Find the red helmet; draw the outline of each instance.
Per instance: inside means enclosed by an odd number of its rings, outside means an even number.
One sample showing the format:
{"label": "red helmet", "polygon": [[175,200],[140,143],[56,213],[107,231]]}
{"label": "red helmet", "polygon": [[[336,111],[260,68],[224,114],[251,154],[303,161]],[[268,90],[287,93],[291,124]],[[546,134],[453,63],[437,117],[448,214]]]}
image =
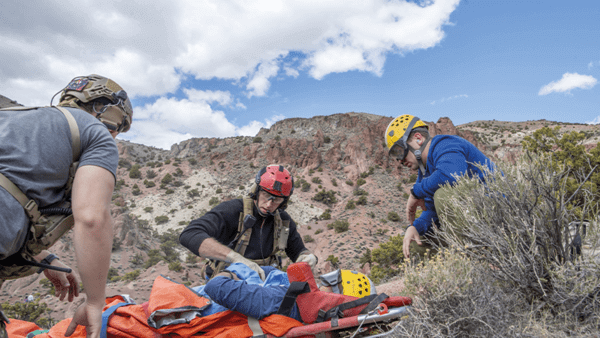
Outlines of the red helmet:
{"label": "red helmet", "polygon": [[270,165],[263,168],[256,174],[256,183],[259,188],[273,195],[289,198],[292,194],[294,189],[293,182],[293,178],[289,171],[280,165]]}

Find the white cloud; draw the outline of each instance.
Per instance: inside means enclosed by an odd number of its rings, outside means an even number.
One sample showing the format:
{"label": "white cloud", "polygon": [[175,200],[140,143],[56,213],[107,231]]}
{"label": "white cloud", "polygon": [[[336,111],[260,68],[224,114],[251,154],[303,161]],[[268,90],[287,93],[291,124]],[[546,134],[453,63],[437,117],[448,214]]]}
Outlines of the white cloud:
{"label": "white cloud", "polygon": [[277,115],[270,118],[271,119],[266,119],[264,123],[257,121],[252,121],[247,125],[243,127],[237,129],[237,134],[244,136],[254,136],[259,132],[261,128],[269,128],[276,122],[285,118],[285,116],[281,115]]}
{"label": "white cloud", "polygon": [[545,95],[549,94],[553,92],[565,92],[570,94],[570,91],[576,88],[586,89],[590,89],[597,84],[597,79],[589,75],[581,75],[577,73],[565,73],[561,79],[557,81],[552,82],[542,87],[537,95]]}
{"label": "white cloud", "polygon": [[120,135],[120,138],[139,143],[169,150],[172,145],[194,137],[229,137],[239,135],[251,136],[256,135],[261,128],[269,128],[274,123],[285,118],[281,115],[277,115],[265,120],[264,122],[252,121],[245,126],[237,127],[229,121],[223,111],[213,110],[210,104],[227,105],[232,104],[230,92],[216,91],[203,91],[192,89],[187,89],[183,91],[187,97],[182,99],[172,98],[159,98],[155,102],[136,108],[134,116],[133,127],[128,133]]}
{"label": "white cloud", "polygon": [[586,122],[586,124],[594,124],[592,125],[600,124],[600,116],[597,116],[594,120],[590,122]]}
{"label": "white cloud", "polygon": [[276,76],[279,70],[279,66],[275,60],[272,61],[261,63],[256,72],[252,74],[251,78],[246,87],[249,91],[247,95],[248,98],[255,96],[264,96],[270,87],[270,83],[269,78]]}
{"label": "white cloud", "polygon": [[459,94],[461,95],[456,95],[449,97],[443,98],[439,100],[430,102],[431,105],[435,105],[438,102],[442,103],[443,102],[460,98],[468,98],[468,95],[466,94]]}
{"label": "white cloud", "polygon": [[[319,80],[329,74],[357,70],[382,75],[386,56],[390,53],[400,54],[437,45],[444,36],[443,29],[460,0],[442,0],[417,3],[401,0],[326,1],[314,0],[267,0],[263,1],[233,0],[176,0],[168,2],[149,0],[142,3],[113,0],[98,2],[70,0],[49,0],[41,3],[18,2],[10,1],[4,5],[0,27],[0,60],[0,90],[2,94],[25,104],[37,103],[60,89],[74,76],[95,73],[111,77],[133,96],[160,96],[177,91],[184,76],[190,75],[202,81],[215,78],[233,80],[246,89],[248,97],[267,95],[272,79],[282,70],[281,75],[296,77],[303,71]],[[291,63],[285,58],[292,50],[301,59]]]}
{"label": "white cloud", "polygon": [[591,61],[589,62],[587,68],[588,66],[588,70],[594,67],[594,63],[595,62]]}

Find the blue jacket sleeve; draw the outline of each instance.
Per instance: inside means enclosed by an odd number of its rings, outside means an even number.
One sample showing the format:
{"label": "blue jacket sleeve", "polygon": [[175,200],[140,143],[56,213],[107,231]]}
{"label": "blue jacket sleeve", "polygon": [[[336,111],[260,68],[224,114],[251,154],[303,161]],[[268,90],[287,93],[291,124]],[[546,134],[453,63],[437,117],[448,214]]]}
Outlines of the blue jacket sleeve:
{"label": "blue jacket sleeve", "polygon": [[417,198],[423,199],[426,197],[432,198],[439,187],[447,183],[454,183],[456,180],[453,175],[461,176],[466,172],[468,167],[467,160],[464,150],[460,145],[452,142],[439,142],[435,148],[431,153],[431,162],[428,157],[428,166],[434,166],[427,170],[433,173],[429,176],[424,178],[413,186],[413,191]]}
{"label": "blue jacket sleeve", "polygon": [[421,213],[420,217],[414,220],[413,225],[417,230],[420,236],[423,236],[431,227],[433,222],[437,222],[438,219],[435,210],[434,204],[432,200],[426,199],[425,202],[427,209]]}
{"label": "blue jacket sleeve", "polygon": [[248,316],[261,319],[277,311],[287,291],[286,287],[277,285],[271,286],[264,286],[253,284],[249,284],[244,281],[236,281],[225,277],[219,276],[210,280],[206,285],[204,291],[217,303],[231,310],[236,311]]}

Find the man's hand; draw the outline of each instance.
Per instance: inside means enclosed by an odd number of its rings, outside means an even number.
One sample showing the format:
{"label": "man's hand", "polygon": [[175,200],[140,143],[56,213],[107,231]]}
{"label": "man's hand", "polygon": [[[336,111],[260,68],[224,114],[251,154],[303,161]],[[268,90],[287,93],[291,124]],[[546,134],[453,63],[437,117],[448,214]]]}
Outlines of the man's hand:
{"label": "man's hand", "polygon": [[415,219],[415,214],[418,206],[419,207],[424,211],[427,210],[424,199],[418,199],[411,193],[407,202],[406,209],[406,217],[409,222],[410,225],[412,225]]}
{"label": "man's hand", "polygon": [[90,304],[86,300],[86,302],[79,306],[68,327],[65,333],[65,336],[68,337],[74,333],[78,325],[81,325],[86,327],[87,338],[99,338],[100,336],[102,325],[102,312],[103,304],[94,305]]}
{"label": "man's hand", "polygon": [[265,274],[262,268],[257,264],[247,259],[238,253],[232,250],[228,255],[227,253],[227,261],[233,263],[241,263],[247,266],[251,269],[257,272],[262,280],[264,281],[265,279]]}
{"label": "man's hand", "polygon": [[410,245],[413,240],[419,245],[422,245],[417,229],[413,226],[409,226],[406,230],[404,237],[403,244],[403,253],[405,258],[410,258]]}
{"label": "man's hand", "polygon": [[313,270],[318,261],[317,257],[314,254],[310,253],[305,253],[300,255],[299,255],[295,263],[304,262],[308,263],[310,266]]}
{"label": "man's hand", "polygon": [[[55,288],[55,296],[59,297],[62,302],[68,294],[68,301],[72,302],[75,297],[78,297],[79,293],[79,281],[76,276],[73,272],[67,274],[67,273],[49,269],[45,269],[44,274],[53,284]],[[70,268],[64,264],[57,259],[54,259],[50,265],[66,268]]]}

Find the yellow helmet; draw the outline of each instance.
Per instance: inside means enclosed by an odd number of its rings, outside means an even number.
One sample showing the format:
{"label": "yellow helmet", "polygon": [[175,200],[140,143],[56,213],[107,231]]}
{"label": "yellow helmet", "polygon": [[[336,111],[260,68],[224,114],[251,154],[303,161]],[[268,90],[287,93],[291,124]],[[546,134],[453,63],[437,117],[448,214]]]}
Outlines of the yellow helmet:
{"label": "yellow helmet", "polygon": [[364,274],[356,271],[348,270],[341,270],[342,287],[344,295],[352,296],[361,298],[372,294],[376,294],[375,287],[370,279]]}
{"label": "yellow helmet", "polygon": [[100,111],[95,111],[95,104],[93,107],[94,112],[98,113],[97,118],[106,125],[108,129],[120,132],[127,132],[130,128],[132,121],[133,112],[131,102],[126,92],[115,82],[103,76],[94,74],[87,76],[75,77],[66,87],[61,90],[61,94],[58,106],[64,106],[83,109],[80,105],[81,103],[98,102],[105,104]]}
{"label": "yellow helmet", "polygon": [[417,117],[408,114],[404,114],[391,121],[386,130],[385,135],[386,142],[389,152],[389,156],[395,157],[399,160],[403,160],[407,153],[408,149],[406,142],[412,130],[419,127],[424,127],[428,129],[428,125],[422,121]]}

